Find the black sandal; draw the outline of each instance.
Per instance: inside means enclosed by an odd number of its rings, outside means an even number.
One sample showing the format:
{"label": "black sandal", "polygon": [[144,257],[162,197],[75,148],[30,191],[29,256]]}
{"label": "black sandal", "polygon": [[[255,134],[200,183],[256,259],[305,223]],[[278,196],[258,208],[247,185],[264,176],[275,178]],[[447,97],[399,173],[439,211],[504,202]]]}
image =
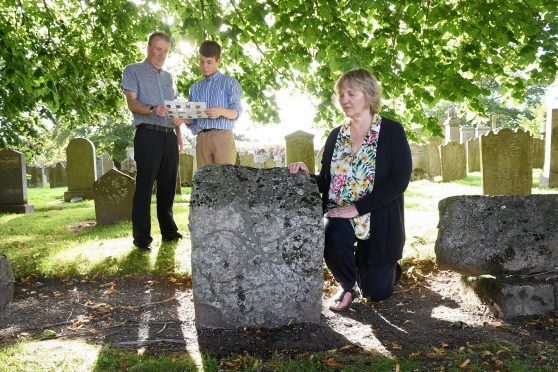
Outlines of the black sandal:
{"label": "black sandal", "polygon": [[355,299],[359,297],[360,293],[357,289],[353,289],[349,290],[343,290],[339,296],[335,299],[335,304],[343,302],[345,295],[345,294],[350,293],[351,295],[351,299],[346,306],[339,308],[333,308],[333,305],[329,307],[330,310],[336,312],[341,312],[346,311]]}

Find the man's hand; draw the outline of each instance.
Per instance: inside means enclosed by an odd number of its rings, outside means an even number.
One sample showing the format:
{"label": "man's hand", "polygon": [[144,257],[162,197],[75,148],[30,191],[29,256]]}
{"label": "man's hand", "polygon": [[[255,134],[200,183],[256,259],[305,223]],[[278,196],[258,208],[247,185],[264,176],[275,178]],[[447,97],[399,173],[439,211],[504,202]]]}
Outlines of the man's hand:
{"label": "man's hand", "polygon": [[168,111],[165,105],[155,105],[152,113],[156,115],[161,117],[165,117],[167,115]]}
{"label": "man's hand", "polygon": [[209,108],[211,109],[206,109],[205,111],[209,119],[216,119],[223,115],[223,109],[219,108]]}

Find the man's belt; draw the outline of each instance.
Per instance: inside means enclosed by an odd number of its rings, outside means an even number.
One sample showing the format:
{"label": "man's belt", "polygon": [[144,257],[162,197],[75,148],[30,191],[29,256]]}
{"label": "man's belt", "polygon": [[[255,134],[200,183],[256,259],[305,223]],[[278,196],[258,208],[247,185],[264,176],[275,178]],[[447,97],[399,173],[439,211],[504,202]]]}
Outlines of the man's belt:
{"label": "man's belt", "polygon": [[161,132],[166,133],[170,133],[174,132],[174,127],[165,127],[157,125],[142,123],[137,126],[137,128],[143,128],[147,129]]}

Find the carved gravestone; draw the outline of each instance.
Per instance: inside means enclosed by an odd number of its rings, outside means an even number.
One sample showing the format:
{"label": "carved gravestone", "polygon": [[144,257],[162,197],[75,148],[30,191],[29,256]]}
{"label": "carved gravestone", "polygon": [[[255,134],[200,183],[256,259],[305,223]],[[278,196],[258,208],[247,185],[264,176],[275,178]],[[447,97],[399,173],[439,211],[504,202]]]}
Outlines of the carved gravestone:
{"label": "carved gravestone", "polygon": [[17,213],[32,213],[34,209],[32,205],[28,205],[26,167],[24,154],[20,152],[8,149],[0,150],[0,212]]}
{"label": "carved gravestone", "polygon": [[181,182],[181,186],[192,186],[193,172],[193,166],[194,160],[192,155],[188,154],[179,154],[179,162]]}
{"label": "carved gravestone", "polygon": [[442,179],[443,182],[447,182],[467,178],[466,169],[466,158],[465,145],[454,141],[439,146],[440,150],[441,169]]}
{"label": "carved gravestone", "polygon": [[542,169],[544,165],[545,140],[539,138],[535,138],[531,137],[532,160],[532,168]]}
{"label": "carved gravestone", "polygon": [[482,175],[482,184],[483,194],[488,195],[530,195],[532,186],[531,145],[531,138],[529,133],[520,129],[513,131],[507,128],[503,128],[495,132],[491,132],[485,135],[480,138],[481,169]]}
{"label": "carved gravestone", "polygon": [[64,193],[64,200],[68,202],[75,197],[80,197],[84,199],[93,199],[94,194],[93,189],[93,184],[96,180],[96,167],[95,148],[92,142],[84,138],[74,138],[69,143],[66,149],[67,161],[67,173],[68,191]]}
{"label": "carved gravestone", "polygon": [[441,164],[439,147],[443,141],[439,138],[431,138],[427,145],[428,167],[427,173],[432,176],[441,176]]}
{"label": "carved gravestone", "polygon": [[31,166],[27,167],[27,173],[29,177],[27,184],[29,188],[38,188],[43,187],[45,180],[44,168],[42,167],[36,167]]}
{"label": "carved gravestone", "polygon": [[293,322],[319,322],[321,309],[322,263],[324,238],[321,201],[315,181],[302,172],[292,176],[285,168],[259,169],[228,165],[210,165],[198,171],[194,179],[189,220],[192,246],[192,276],[196,324],[205,327],[234,328],[244,326],[258,326],[271,327],[289,324]]}
{"label": "carved gravestone", "polygon": [[111,170],[94,183],[94,196],[95,210],[97,225],[103,225],[115,223],[124,220],[131,220],[133,197],[135,190],[135,182],[133,178],[115,169]]}
{"label": "carved gravestone", "polygon": [[[554,293],[558,293],[557,271],[558,263],[558,194],[515,196],[457,196],[444,199],[439,204],[439,230],[435,248],[437,261],[440,268],[452,270],[471,277],[465,279],[467,293],[471,293],[491,308],[496,315],[503,318],[510,318],[521,315],[544,314],[558,308]],[[480,277],[489,274],[494,278]]]}
{"label": "carved gravestone", "polygon": [[467,163],[467,172],[476,172],[480,171],[480,155],[479,138],[473,138],[466,141]]}
{"label": "carved gravestone", "polygon": [[104,165],[103,160],[101,157],[97,157],[95,158],[96,164],[95,162],[96,170],[96,180],[98,180],[101,176],[105,174],[105,172],[103,168]]}
{"label": "carved gravestone", "polygon": [[110,155],[105,154],[102,159],[103,174],[105,174],[112,169],[116,167],[114,167],[114,163],[112,160],[109,156]]}
{"label": "carved gravestone", "polygon": [[59,162],[54,167],[50,167],[48,173],[49,171],[49,182],[51,188],[63,187],[67,187],[67,175],[65,163]]}
{"label": "carved gravestone", "polygon": [[127,174],[132,177],[135,178],[137,172],[136,163],[134,159],[132,158],[125,158],[121,163],[120,169],[123,173]]}
{"label": "carved gravestone", "polygon": [[14,285],[14,278],[11,266],[9,261],[6,256],[0,254],[0,318],[2,318],[7,312],[8,305],[13,301]]}
{"label": "carved gravestone", "polygon": [[290,164],[294,162],[304,162],[307,166],[311,174],[315,173],[314,148],[313,140],[314,136],[313,134],[302,131],[299,130],[285,136],[286,144],[285,148],[286,154],[286,163]]}
{"label": "carved gravestone", "polygon": [[547,117],[545,129],[545,157],[543,171],[540,176],[540,187],[558,187],[558,108],[549,109],[547,113]]}
{"label": "carved gravestone", "polygon": [[250,167],[255,167],[255,163],[254,156],[253,154],[243,154],[239,156],[240,158],[240,164],[241,166]]}

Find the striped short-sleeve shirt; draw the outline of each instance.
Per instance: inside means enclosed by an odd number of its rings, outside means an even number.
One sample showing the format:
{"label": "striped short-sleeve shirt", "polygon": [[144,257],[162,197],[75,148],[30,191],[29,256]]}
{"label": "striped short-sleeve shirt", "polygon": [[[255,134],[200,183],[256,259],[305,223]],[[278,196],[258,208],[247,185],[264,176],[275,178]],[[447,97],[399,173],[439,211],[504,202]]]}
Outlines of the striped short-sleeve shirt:
{"label": "striped short-sleeve shirt", "polygon": [[[137,99],[141,102],[147,105],[164,105],[164,100],[174,100],[176,97],[176,90],[170,73],[164,70],[156,70],[146,59],[143,62],[129,65],[124,69],[121,87],[122,91],[131,91],[137,94]],[[167,116],[163,117],[153,114],[141,114],[133,112],[134,124],[137,125],[144,123],[168,127],[172,127],[171,118]]]}
{"label": "striped short-sleeve shirt", "polygon": [[[193,84],[190,90],[189,99],[190,102],[205,102],[207,108],[219,108],[234,109],[238,112],[239,116],[242,112],[241,102],[242,90],[239,82],[234,78],[221,73],[218,71],[212,75],[201,80]],[[221,117],[215,119],[204,118],[202,119],[194,119],[190,128],[195,135],[204,129],[219,129],[232,130],[236,121]]]}

